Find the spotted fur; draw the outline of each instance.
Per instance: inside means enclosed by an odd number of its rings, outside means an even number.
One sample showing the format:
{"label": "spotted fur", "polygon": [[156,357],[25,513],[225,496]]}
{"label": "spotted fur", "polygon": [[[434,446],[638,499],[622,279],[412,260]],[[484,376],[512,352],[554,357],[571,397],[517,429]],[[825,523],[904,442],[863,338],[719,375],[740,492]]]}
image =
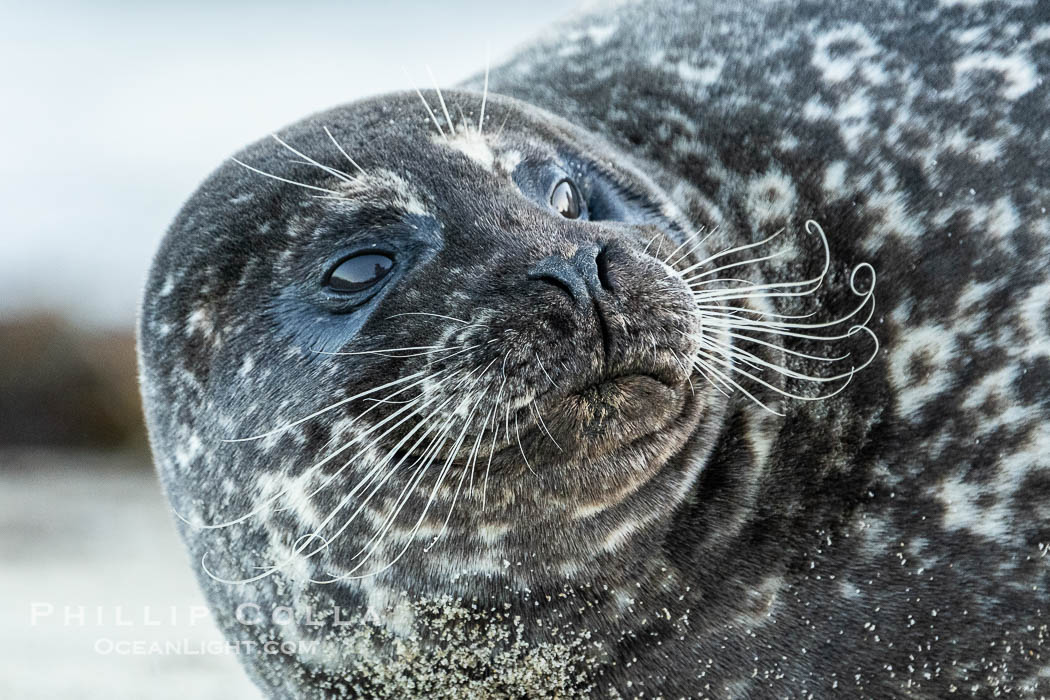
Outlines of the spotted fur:
{"label": "spotted fur", "polygon": [[[1050,547],[1050,112],[1044,78],[1050,65],[1050,15],[1045,4],[992,2],[694,4],[654,0],[598,8],[573,19],[460,91],[387,96],[314,115],[239,155],[210,177],[178,216],[153,264],[140,325],[143,389],[157,466],[214,613],[230,639],[315,641],[298,653],[246,656],[248,672],[273,697],[652,697],[731,698],[1044,697],[1050,694],[1048,567]],[[859,300],[850,275],[867,262],[879,273],[870,326],[882,346],[876,361],[820,402],[798,373],[811,373],[825,341],[780,335],[753,356],[731,356],[740,370],[768,360],[797,373],[732,387],[690,364],[718,329],[697,316],[686,270],[729,246],[756,244],[780,229],[791,255],[746,266],[751,277],[768,284],[819,274],[820,254],[807,222],[818,221],[834,254],[825,283],[810,296],[746,299],[750,311],[839,318]],[[412,429],[396,413],[424,405],[451,427],[447,468],[414,486],[398,471],[344,532],[324,522],[328,512],[365,500],[352,490]],[[324,267],[348,251],[395,245],[396,277],[354,312],[318,292]],[[542,259],[587,255],[601,248],[608,288],[582,311],[565,290],[536,279]],[[595,205],[593,221],[566,222],[544,208],[547,186],[560,172],[578,179]],[[265,612],[288,605],[295,624],[246,624],[236,607],[245,602]],[[407,499],[370,564],[356,567],[401,494]],[[862,358],[866,339],[857,334],[835,345]],[[374,445],[351,441],[399,425]],[[350,398],[403,378],[379,394]]]}

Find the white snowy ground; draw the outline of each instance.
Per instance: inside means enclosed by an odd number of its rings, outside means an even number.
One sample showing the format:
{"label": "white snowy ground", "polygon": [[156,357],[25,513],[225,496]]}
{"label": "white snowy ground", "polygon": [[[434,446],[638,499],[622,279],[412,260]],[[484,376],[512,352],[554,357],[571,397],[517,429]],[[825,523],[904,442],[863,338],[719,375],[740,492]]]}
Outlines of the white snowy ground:
{"label": "white snowy ground", "polygon": [[[260,698],[232,655],[225,653],[199,653],[209,645],[222,647],[221,636],[207,616],[199,620],[204,605],[153,472],[124,458],[107,455],[53,452],[0,451],[0,698],[23,700],[66,698],[120,700],[126,698],[194,700]],[[158,653],[167,643],[176,649]]]}

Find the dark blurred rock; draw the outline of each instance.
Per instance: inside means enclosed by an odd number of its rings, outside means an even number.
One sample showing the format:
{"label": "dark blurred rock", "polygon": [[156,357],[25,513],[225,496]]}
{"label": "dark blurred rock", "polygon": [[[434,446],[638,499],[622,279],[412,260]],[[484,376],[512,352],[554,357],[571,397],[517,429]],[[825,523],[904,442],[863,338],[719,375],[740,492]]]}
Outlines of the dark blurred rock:
{"label": "dark blurred rock", "polygon": [[77,328],[59,318],[40,315],[0,321],[0,445],[46,445],[74,447],[147,449],[138,391],[133,331],[90,331]]}

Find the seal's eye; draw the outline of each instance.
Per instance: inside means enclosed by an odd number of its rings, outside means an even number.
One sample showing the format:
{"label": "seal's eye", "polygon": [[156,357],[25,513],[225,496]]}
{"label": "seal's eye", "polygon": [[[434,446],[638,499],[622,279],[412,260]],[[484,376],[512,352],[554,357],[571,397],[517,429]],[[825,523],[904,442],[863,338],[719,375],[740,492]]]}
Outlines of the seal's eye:
{"label": "seal's eye", "polygon": [[563,179],[554,188],[551,195],[551,205],[563,218],[574,219],[580,218],[581,213],[581,199],[580,194],[575,185],[570,179]]}
{"label": "seal's eye", "polygon": [[333,290],[343,292],[358,292],[368,288],[377,283],[387,275],[394,264],[394,260],[389,255],[373,253],[367,253],[349,257],[337,265],[330,273],[326,284]]}

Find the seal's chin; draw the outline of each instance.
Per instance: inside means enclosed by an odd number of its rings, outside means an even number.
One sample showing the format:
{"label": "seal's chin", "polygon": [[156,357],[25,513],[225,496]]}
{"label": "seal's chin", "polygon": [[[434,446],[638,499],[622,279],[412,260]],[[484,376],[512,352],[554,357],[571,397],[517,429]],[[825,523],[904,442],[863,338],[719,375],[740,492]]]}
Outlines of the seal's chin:
{"label": "seal's chin", "polygon": [[550,417],[546,424],[553,436],[562,446],[591,459],[600,458],[646,436],[665,430],[684,411],[688,387],[672,383],[661,377],[649,374],[625,374],[618,376],[603,378],[565,396],[548,408]]}

